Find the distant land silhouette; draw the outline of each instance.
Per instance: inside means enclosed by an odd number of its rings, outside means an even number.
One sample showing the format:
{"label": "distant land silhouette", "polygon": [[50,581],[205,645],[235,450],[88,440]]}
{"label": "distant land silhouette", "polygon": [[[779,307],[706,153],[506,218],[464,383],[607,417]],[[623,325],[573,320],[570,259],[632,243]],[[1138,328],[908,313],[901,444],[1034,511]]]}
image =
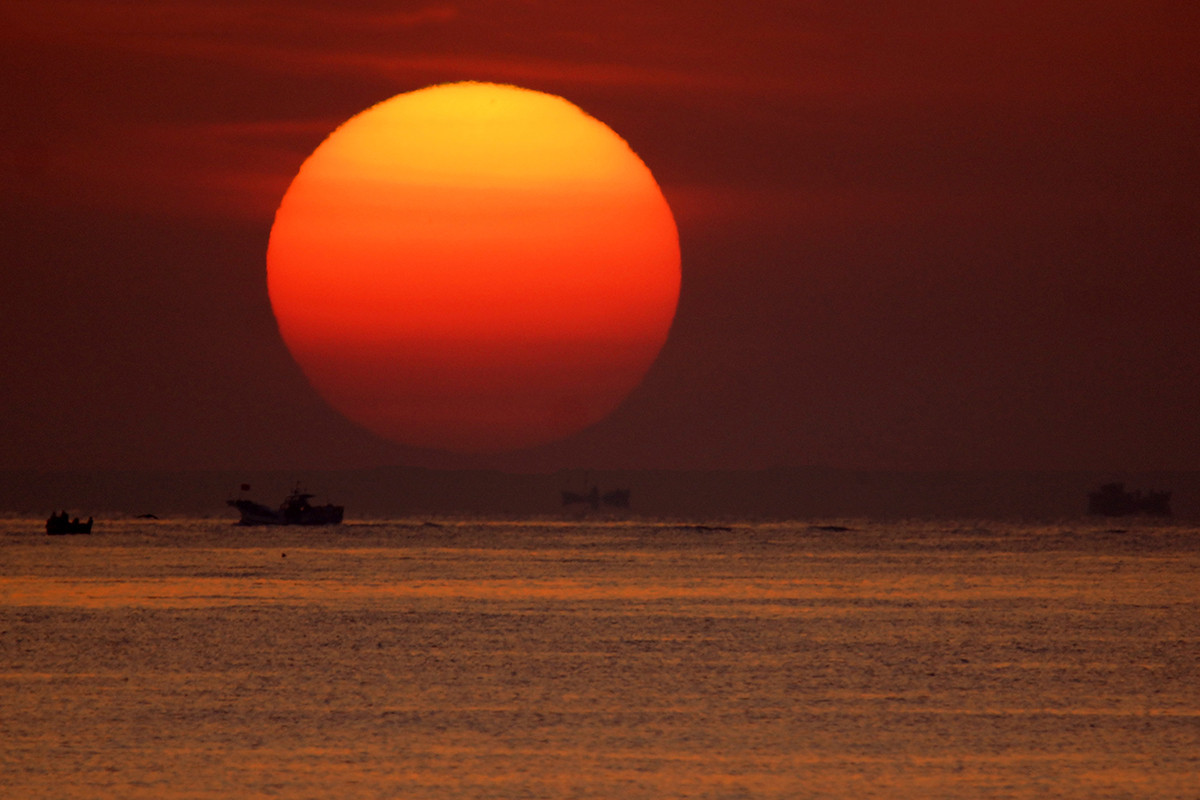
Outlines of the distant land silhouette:
{"label": "distant land silhouette", "polygon": [[[600,485],[629,488],[629,507],[612,513],[675,519],[964,518],[1051,520],[1086,517],[1089,492],[1110,481],[1171,491],[1176,521],[1200,520],[1200,472],[901,472],[807,468],[782,468],[757,471],[642,471],[588,470],[587,479]],[[523,474],[490,471],[442,471],[422,468],[386,467],[354,470],[41,472],[0,471],[0,513],[43,517],[56,508],[69,507],[93,515],[192,515],[237,518],[225,503],[241,484],[250,484],[257,497],[283,496],[300,482],[321,503],[344,504],[346,521],[383,517],[474,515],[564,517],[590,512],[562,507],[562,490],[580,486],[584,470]]]}

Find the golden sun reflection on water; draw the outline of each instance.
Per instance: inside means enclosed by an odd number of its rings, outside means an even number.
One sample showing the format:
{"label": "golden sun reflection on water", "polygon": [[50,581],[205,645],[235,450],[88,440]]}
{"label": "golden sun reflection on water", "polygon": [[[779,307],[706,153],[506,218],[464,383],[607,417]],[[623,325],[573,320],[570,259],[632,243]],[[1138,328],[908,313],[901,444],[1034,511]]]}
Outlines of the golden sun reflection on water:
{"label": "golden sun reflection on water", "polygon": [[262,577],[254,571],[212,577],[48,578],[17,576],[0,580],[0,604],[14,606],[58,606],[72,608],[106,608],[125,607],[180,608],[231,605],[252,602],[283,604],[384,602],[425,598],[504,601],[559,600],[568,603],[592,601],[723,603],[761,613],[790,614],[815,612],[834,604],[842,604],[839,614],[872,604],[937,603],[1014,600],[1095,603],[1119,595],[1125,603],[1172,603],[1193,587],[1189,574],[1159,576],[1151,583],[1136,573],[1108,576],[1103,585],[1082,585],[1075,579],[1052,577],[896,575],[805,579],[713,576],[658,578],[651,584],[637,578],[483,578],[345,583],[335,576],[314,579]]}
{"label": "golden sun reflection on water", "polygon": [[1030,527],[979,529],[870,525],[831,538],[798,526],[747,526],[722,534],[616,526],[501,524],[430,529],[383,525],[312,534],[234,531],[223,525],[130,525],[70,543],[0,531],[0,717],[6,744],[0,758],[12,797],[297,797],[514,798],[518,797],[1005,798],[1187,797],[1200,770],[1200,557],[1195,531],[1168,529],[1108,539]]}

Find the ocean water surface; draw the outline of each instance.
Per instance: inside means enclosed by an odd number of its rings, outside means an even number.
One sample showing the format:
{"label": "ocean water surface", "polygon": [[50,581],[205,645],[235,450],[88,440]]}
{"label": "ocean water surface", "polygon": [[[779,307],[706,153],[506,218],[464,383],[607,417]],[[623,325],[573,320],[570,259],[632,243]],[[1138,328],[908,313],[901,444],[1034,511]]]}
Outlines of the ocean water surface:
{"label": "ocean water surface", "polygon": [[245,529],[224,519],[98,520],[91,536],[45,536],[42,520],[3,519],[0,530],[0,797],[25,798],[1088,798],[1183,798],[1200,790],[1200,529],[1182,524],[1083,521],[1041,525],[988,522],[874,522],[863,520],[685,524],[643,521],[356,520],[332,529]]}

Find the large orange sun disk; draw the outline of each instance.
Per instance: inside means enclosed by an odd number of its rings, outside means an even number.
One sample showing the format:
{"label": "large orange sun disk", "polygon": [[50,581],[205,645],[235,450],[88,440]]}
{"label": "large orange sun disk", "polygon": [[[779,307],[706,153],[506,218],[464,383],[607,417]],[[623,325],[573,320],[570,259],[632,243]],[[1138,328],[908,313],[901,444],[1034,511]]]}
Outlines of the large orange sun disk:
{"label": "large orange sun disk", "polygon": [[664,343],[675,312],[680,282],[679,238],[669,207],[649,170],[616,133],[562,98],[519,88],[477,82],[434,86],[395,97],[355,116],[332,133],[303,164],[276,213],[267,252],[268,291],[280,331],[291,353],[319,393],[343,415],[386,438],[414,446],[465,452],[485,452],[532,446],[568,436],[608,415],[641,380]]}

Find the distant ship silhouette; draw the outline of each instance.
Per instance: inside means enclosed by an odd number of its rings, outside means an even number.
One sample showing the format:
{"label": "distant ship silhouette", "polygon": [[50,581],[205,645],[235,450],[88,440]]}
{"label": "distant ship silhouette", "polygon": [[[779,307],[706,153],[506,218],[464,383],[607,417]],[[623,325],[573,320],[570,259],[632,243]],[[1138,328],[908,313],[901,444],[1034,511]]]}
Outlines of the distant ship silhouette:
{"label": "distant ship silhouette", "polygon": [[1101,486],[1098,490],[1089,493],[1088,514],[1109,516],[1124,516],[1141,514],[1163,516],[1171,516],[1170,492],[1151,491],[1143,495],[1140,491],[1126,492],[1123,483],[1110,483]]}
{"label": "distant ship silhouette", "polygon": [[562,491],[562,502],[564,506],[579,504],[585,504],[590,505],[592,509],[598,509],[601,504],[611,507],[628,508],[630,504],[630,491],[626,489],[615,489],[601,494],[597,486],[592,486],[591,491],[584,493],[580,493],[567,490]]}
{"label": "distant ship silhouette", "polygon": [[[277,509],[252,501],[240,498],[227,500],[228,505],[236,508],[242,514],[238,524],[250,526],[257,525],[293,525],[316,526],[341,524],[345,507],[329,504],[322,506],[313,506],[308,502],[314,495],[304,492],[300,487],[296,487]],[[243,483],[242,490],[247,491],[250,487]]]}

